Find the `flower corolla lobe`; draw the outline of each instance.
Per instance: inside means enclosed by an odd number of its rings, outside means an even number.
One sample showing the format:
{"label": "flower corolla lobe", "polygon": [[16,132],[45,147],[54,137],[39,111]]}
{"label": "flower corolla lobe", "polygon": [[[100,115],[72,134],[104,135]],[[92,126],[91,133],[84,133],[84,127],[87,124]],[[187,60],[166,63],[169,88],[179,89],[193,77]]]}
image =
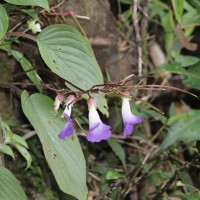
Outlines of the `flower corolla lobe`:
{"label": "flower corolla lobe", "polygon": [[66,107],[63,114],[64,114],[64,116],[67,120],[67,122],[63,128],[61,130],[60,134],[58,136],[59,139],[65,139],[65,137],[68,137],[72,135],[74,131],[73,126],[73,122],[71,118],[70,119],[71,114],[71,110],[75,99],[75,96],[73,95],[69,95],[66,102]]}
{"label": "flower corolla lobe", "polygon": [[107,125],[102,122],[96,109],[96,100],[93,98],[91,96],[88,100],[89,114],[89,130],[87,136],[88,141],[93,142],[99,142],[103,140],[106,140],[111,137],[111,130],[110,132],[111,127]]}

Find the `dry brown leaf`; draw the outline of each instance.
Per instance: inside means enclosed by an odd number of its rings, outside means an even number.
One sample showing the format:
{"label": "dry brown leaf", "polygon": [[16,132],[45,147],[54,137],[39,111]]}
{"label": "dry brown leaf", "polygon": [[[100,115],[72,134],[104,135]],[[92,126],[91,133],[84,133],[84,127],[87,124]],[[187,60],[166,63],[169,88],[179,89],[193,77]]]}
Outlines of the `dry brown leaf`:
{"label": "dry brown leaf", "polygon": [[190,42],[187,37],[185,37],[183,30],[180,24],[178,24],[177,27],[176,32],[177,30],[177,35],[180,42],[183,47],[191,51],[196,51],[198,47],[199,46],[195,43]]}

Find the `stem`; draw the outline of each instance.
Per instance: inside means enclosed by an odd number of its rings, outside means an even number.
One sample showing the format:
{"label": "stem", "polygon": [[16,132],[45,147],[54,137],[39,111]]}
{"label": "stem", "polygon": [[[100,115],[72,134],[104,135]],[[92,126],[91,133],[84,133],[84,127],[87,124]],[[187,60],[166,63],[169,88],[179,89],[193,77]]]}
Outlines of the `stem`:
{"label": "stem", "polygon": [[164,112],[163,112],[151,104],[146,101],[136,97],[131,96],[130,98],[133,99],[140,101],[144,104],[146,104],[156,111],[164,115]]}
{"label": "stem", "polygon": [[82,27],[78,21],[76,17],[76,15],[72,15],[72,17],[75,22],[79,28],[85,38],[86,40],[87,38],[86,34]]}
{"label": "stem", "polygon": [[[155,87],[170,89],[182,92],[190,95],[194,97],[199,99],[200,98],[196,95],[188,91],[175,87],[171,86],[167,86],[155,85],[142,85],[142,87]],[[138,88],[140,87],[139,85]]]}
{"label": "stem", "polygon": [[15,36],[19,37],[23,37],[31,40],[35,42],[36,42],[36,40],[34,36],[20,32],[8,32],[7,35]]}
{"label": "stem", "polygon": [[4,156],[4,154],[2,153],[0,153],[0,167],[5,167]]}
{"label": "stem", "polygon": [[137,12],[138,4],[137,0],[133,0],[133,8],[132,19],[135,31],[135,39],[137,47],[137,53],[138,59],[137,57],[138,69],[138,75],[141,76],[142,76],[142,63],[143,63],[142,59],[142,55],[141,40],[140,32],[139,28],[138,19]]}
{"label": "stem", "polygon": [[[4,142],[4,138],[2,130],[2,125],[1,127],[2,123],[2,120],[0,115],[0,145]],[[5,167],[4,156],[4,155],[1,151],[0,153],[0,167]]]}
{"label": "stem", "polygon": [[[145,63],[145,65],[149,62],[148,57],[148,48],[147,44],[148,30],[148,19],[149,21],[148,12],[148,0],[145,0],[141,1],[141,9],[140,11],[142,14],[140,29],[141,33],[141,45],[143,53],[142,52],[143,56],[142,54],[143,63]],[[147,68],[145,68],[144,70],[143,68],[143,73],[146,73],[147,72]]]}

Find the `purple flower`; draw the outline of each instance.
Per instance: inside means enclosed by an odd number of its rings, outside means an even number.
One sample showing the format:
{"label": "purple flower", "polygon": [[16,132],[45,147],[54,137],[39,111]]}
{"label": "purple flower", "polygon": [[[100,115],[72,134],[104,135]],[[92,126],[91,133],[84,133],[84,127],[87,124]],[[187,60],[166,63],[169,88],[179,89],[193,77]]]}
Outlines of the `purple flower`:
{"label": "purple flower", "polygon": [[75,96],[74,95],[70,95],[67,99],[66,105],[67,104],[65,109],[64,112],[64,116],[67,120],[67,122],[63,128],[62,127],[61,131],[58,136],[59,139],[65,139],[65,137],[68,137],[73,134],[74,131],[73,126],[73,122],[71,118],[70,119],[71,113],[71,109],[73,105],[72,101],[73,102],[75,98]]}
{"label": "purple flower", "polygon": [[133,130],[134,123],[135,124],[137,124],[143,121],[144,120],[143,117],[139,117],[132,114],[129,101],[130,101],[130,98],[122,98],[122,116],[124,124],[124,128],[123,133],[124,138],[125,138],[130,135],[132,134]]}
{"label": "purple flower", "polygon": [[88,99],[89,113],[89,130],[87,136],[88,141],[93,142],[99,142],[103,140],[106,140],[111,137],[111,130],[110,132],[111,127],[102,123],[102,122],[96,109],[96,100],[94,98],[90,98]]}
{"label": "purple flower", "polygon": [[73,129],[73,122],[71,118],[65,113],[64,114],[64,115],[67,120],[68,121],[62,129],[59,135],[58,134],[59,139],[65,139],[65,137],[68,137],[73,134],[74,130]]}

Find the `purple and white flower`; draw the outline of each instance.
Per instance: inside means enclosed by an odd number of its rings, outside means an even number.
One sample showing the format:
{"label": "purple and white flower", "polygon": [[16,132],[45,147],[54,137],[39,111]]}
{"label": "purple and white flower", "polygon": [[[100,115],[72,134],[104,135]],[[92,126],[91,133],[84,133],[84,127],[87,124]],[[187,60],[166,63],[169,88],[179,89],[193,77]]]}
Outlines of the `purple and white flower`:
{"label": "purple and white flower", "polygon": [[61,103],[62,105],[63,99],[64,98],[62,94],[58,94],[55,99],[54,104],[54,109],[56,114],[58,114],[58,108],[59,110]]}
{"label": "purple and white flower", "polygon": [[89,130],[87,136],[88,141],[93,142],[99,142],[103,140],[106,140],[111,137],[111,130],[110,132],[111,127],[107,125],[106,125],[102,122],[96,109],[96,100],[92,97],[88,99],[89,115]]}
{"label": "purple and white flower", "polygon": [[61,139],[65,139],[65,137],[68,137],[73,134],[74,131],[73,126],[73,122],[71,118],[70,119],[71,114],[71,110],[73,105],[73,101],[75,100],[75,96],[73,95],[69,95],[66,102],[66,107],[63,114],[65,115],[63,116],[67,119],[67,123],[65,125],[62,129],[58,136],[60,140]]}
{"label": "purple and white flower", "polygon": [[139,116],[139,117],[132,114],[129,101],[130,101],[130,98],[126,98],[124,96],[122,99],[122,115],[124,126],[123,134],[124,138],[125,138],[130,135],[132,134],[134,125],[139,123],[143,121],[144,119],[144,118]]}

